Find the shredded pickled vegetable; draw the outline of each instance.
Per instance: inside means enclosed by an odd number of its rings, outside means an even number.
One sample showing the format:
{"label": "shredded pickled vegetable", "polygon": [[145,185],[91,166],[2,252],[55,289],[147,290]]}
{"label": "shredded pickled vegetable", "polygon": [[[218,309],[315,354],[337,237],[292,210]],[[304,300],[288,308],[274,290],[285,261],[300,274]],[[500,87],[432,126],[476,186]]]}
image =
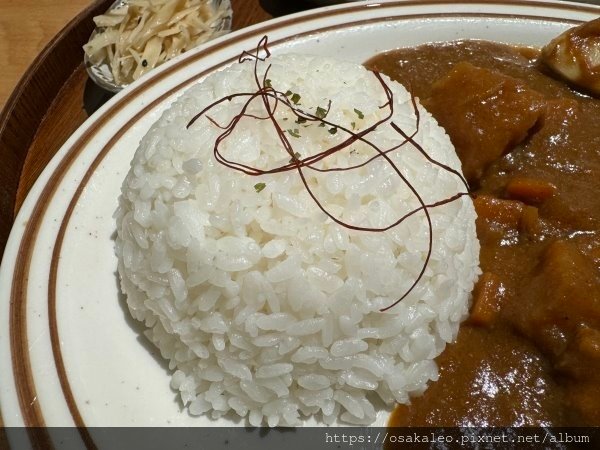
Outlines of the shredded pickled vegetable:
{"label": "shredded pickled vegetable", "polygon": [[225,17],[231,14],[229,1],[215,2],[209,0],[130,0],[94,18],[97,29],[87,44],[82,47],[92,64],[108,64],[116,85],[125,85],[137,79],[153,68],[186,51],[226,32],[226,30],[219,30],[218,23]]}

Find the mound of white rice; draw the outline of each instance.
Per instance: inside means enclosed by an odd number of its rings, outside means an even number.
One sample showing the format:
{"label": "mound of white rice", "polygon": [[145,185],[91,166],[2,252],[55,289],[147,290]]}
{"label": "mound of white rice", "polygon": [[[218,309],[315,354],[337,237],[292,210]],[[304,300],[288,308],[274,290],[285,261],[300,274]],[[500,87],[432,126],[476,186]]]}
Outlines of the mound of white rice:
{"label": "mound of white rice", "polygon": [[[425,391],[428,381],[437,379],[436,357],[456,336],[459,324],[467,314],[470,292],[479,273],[474,209],[469,197],[430,210],[433,224],[433,253],[423,279],[407,298],[386,313],[379,312],[406,292],[419,273],[428,249],[428,225],[422,212],[386,232],[353,231],[328,219],[311,199],[296,170],[270,175],[248,176],[214,161],[213,142],[222,131],[204,117],[187,130],[189,120],[212,101],[233,93],[256,91],[252,62],[244,62],[214,73],[190,89],[168,109],[142,140],[123,185],[117,217],[119,270],[131,315],[146,324],[148,337],[160,350],[174,371],[171,383],[192,415],[222,416],[234,412],[253,425],[300,425],[308,415],[329,424],[339,421],[355,424],[371,424],[380,406],[409,401],[409,396]],[[375,77],[361,66],[322,57],[291,55],[269,58],[272,87],[299,94],[298,107],[311,112],[332,102],[327,120],[360,131],[387,113],[384,91]],[[357,170],[325,173],[304,169],[307,181],[323,206],[339,218],[356,226],[383,227],[420,205],[388,163],[380,157]],[[245,118],[222,146],[226,158],[267,170],[290,161],[268,120]],[[427,162],[410,144],[389,155],[429,204],[465,190],[457,177]],[[279,106],[276,117],[302,159],[347,138],[347,134],[311,123],[297,124],[290,110]],[[461,166],[447,135],[420,106],[421,124],[416,139],[432,157],[458,170]],[[394,94],[394,122],[410,134],[417,128],[410,96],[403,87],[386,79]],[[357,144],[319,163],[318,167],[349,166],[375,155],[365,144]],[[208,115],[219,124],[227,124],[247,99],[236,98],[212,110]],[[403,139],[386,124],[368,137],[382,149],[398,144]],[[260,98],[247,112],[265,115]],[[259,64],[261,77],[266,63]]]}

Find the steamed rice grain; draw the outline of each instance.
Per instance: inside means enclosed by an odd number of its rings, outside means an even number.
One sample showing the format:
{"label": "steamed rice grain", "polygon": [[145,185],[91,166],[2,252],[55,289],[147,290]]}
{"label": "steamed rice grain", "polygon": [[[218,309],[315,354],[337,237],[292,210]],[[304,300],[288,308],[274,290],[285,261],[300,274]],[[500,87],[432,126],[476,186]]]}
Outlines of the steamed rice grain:
{"label": "steamed rice grain", "polygon": [[[237,92],[255,92],[254,63],[250,61],[213,73],[183,94],[162,116],[141,141],[125,180],[117,213],[119,272],[132,316],[146,325],[146,335],[159,349],[173,371],[171,387],[178,391],[190,414],[219,418],[232,413],[246,418],[250,425],[299,425],[309,415],[324,423],[372,424],[380,404],[391,406],[425,390],[428,382],[438,379],[434,359],[456,336],[460,322],[467,314],[470,293],[477,277],[479,245],[475,235],[475,213],[469,197],[429,210],[434,227],[432,257],[422,280],[402,302],[383,314],[380,310],[393,303],[413,284],[428,251],[428,232],[424,214],[418,213],[386,232],[355,231],[336,224],[317,207],[295,171],[253,177],[217,163],[212,153],[215,140],[222,131],[204,116],[187,130],[188,121],[212,101]],[[299,107],[311,112],[332,102],[327,119],[349,128],[363,129],[386,114],[384,92],[374,76],[358,65],[318,56],[283,55],[259,64],[260,77],[270,63],[269,81],[278,91],[299,93]],[[420,204],[382,157],[358,169],[339,172],[303,171],[323,206],[348,223],[368,227],[384,227]],[[263,168],[275,167],[289,160],[268,120],[243,119],[221,148],[228,159]],[[389,155],[428,203],[441,200],[465,189],[457,177],[429,163],[408,143]],[[290,111],[280,107],[275,116],[303,159],[342,141],[345,135],[314,124],[299,125]],[[458,170],[461,166],[447,135],[419,105],[421,123],[415,139],[435,159]],[[417,127],[410,95],[401,85],[386,79],[394,94],[394,122],[409,134]],[[359,143],[318,163],[321,168],[355,165],[374,154],[364,143]],[[239,110],[245,99],[235,98],[211,110],[210,117],[218,123],[227,123]],[[381,148],[388,148],[402,141],[398,133],[383,125],[369,136]],[[253,102],[248,112],[264,116],[264,107],[260,101]]]}

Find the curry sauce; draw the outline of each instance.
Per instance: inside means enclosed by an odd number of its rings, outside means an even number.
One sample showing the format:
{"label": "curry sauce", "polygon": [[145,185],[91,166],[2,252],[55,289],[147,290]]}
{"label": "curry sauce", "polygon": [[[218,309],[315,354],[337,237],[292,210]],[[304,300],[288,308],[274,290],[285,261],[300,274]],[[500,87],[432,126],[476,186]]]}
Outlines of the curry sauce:
{"label": "curry sauce", "polygon": [[549,426],[600,425],[600,100],[578,93],[556,78],[538,61],[539,51],[482,41],[460,41],[397,50],[376,56],[365,64],[368,68],[379,71],[406,85],[447,131],[463,164],[463,171],[472,190],[477,214],[477,231],[481,246],[480,262],[483,273],[475,289],[470,316],[462,326],[456,341],[437,358],[441,377],[421,396],[413,399],[410,405],[399,405],[391,418],[391,426]]}

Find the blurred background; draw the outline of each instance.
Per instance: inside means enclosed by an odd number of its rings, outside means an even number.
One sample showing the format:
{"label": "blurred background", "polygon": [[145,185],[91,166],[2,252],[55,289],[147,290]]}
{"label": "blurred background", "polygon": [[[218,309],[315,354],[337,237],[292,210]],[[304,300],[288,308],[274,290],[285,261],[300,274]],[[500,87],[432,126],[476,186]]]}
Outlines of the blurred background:
{"label": "blurred background", "polygon": [[[78,14],[95,1],[91,0],[0,0],[0,68],[0,111],[7,101],[20,79],[39,53],[66,24]],[[265,14],[265,18],[276,17],[320,6],[348,2],[353,0],[237,0],[237,3],[242,2],[255,2],[258,8],[262,8]],[[600,4],[600,0],[583,0],[587,3]],[[235,6],[236,0],[231,0]]]}

